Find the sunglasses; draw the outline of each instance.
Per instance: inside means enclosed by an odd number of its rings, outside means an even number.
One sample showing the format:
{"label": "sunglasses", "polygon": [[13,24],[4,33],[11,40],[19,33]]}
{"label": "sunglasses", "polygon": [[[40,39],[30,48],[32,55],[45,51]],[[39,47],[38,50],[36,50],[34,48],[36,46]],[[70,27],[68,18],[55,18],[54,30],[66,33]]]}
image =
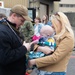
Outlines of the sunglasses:
{"label": "sunglasses", "polygon": [[53,15],[58,16],[60,17],[61,16],[57,13],[59,12],[57,12]]}

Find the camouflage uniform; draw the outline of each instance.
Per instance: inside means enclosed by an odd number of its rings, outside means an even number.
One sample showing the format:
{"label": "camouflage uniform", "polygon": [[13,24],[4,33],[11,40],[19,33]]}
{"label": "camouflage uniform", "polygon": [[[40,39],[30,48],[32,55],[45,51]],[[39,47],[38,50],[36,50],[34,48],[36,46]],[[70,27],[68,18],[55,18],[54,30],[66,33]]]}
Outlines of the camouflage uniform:
{"label": "camouflage uniform", "polygon": [[24,40],[27,42],[31,42],[32,41],[32,37],[34,34],[34,29],[32,24],[33,23],[29,21],[25,21],[24,25],[22,26],[21,27],[19,30],[22,36],[23,35],[24,36]]}

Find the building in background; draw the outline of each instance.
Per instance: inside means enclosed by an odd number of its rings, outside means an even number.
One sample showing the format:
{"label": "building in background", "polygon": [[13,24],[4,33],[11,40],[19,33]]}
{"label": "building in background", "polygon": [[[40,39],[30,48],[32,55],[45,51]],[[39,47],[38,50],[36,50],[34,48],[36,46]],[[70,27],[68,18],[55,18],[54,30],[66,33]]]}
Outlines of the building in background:
{"label": "building in background", "polygon": [[28,0],[14,0],[16,1],[10,0],[0,0],[0,13],[3,13],[7,16],[9,16],[9,14],[11,7],[12,7],[17,4],[21,4],[27,7],[28,7]]}
{"label": "building in background", "polygon": [[62,0],[59,2],[54,1],[54,9],[55,13],[56,11],[69,12],[75,12],[75,0],[64,0],[66,1]]}
{"label": "building in background", "polygon": [[28,4],[29,0],[0,0],[1,1],[5,2],[4,3],[4,7],[9,8],[10,8],[17,4],[21,4],[26,6],[27,8],[28,6]]}
{"label": "building in background", "polygon": [[62,0],[59,2],[54,1],[54,12],[61,11],[65,13],[68,17],[70,21],[72,26],[75,27],[75,0],[64,0],[66,1]]}
{"label": "building in background", "polygon": [[29,7],[37,9],[36,10],[36,16],[39,16],[41,18],[43,15],[47,14],[48,16],[53,13],[54,9],[54,1],[61,1],[59,0],[29,0]]}
{"label": "building in background", "polygon": [[17,4],[21,4],[27,7],[28,8],[32,8],[36,9],[35,13],[36,11],[36,16],[39,16],[40,18],[44,15],[47,14],[49,16],[52,12],[53,14],[54,8],[54,1],[61,1],[59,0],[14,0],[16,1],[10,0],[0,0],[1,1],[5,2],[4,3],[4,7],[6,8],[10,8]]}

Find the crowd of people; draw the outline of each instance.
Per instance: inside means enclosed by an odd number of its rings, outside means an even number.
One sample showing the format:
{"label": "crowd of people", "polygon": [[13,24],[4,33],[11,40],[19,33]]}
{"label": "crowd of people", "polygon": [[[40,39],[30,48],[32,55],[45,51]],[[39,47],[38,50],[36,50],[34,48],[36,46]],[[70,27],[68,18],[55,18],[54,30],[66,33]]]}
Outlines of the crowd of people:
{"label": "crowd of people", "polygon": [[[1,19],[0,20],[0,75],[27,75],[28,73],[27,69],[30,67],[33,72],[33,69],[31,67],[36,67],[37,69],[37,75],[66,75],[67,70],[67,66],[73,49],[74,47],[74,33],[71,26],[70,22],[67,16],[62,12],[58,12],[50,16],[50,21],[48,20],[48,16],[44,14],[41,20],[40,17],[35,17],[34,21],[34,25],[32,24],[32,20],[28,15],[28,10],[25,6],[21,5],[15,5],[15,6],[11,8],[9,16],[7,17],[4,15],[5,16],[1,16],[2,14],[0,16]],[[28,65],[29,67],[26,66]]]}

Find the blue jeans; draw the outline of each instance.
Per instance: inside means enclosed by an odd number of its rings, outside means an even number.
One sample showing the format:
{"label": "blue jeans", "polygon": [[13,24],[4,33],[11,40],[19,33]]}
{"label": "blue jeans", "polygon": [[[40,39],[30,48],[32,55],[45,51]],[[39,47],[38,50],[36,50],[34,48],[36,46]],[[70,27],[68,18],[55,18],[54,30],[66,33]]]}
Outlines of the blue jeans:
{"label": "blue jeans", "polygon": [[52,72],[42,71],[38,70],[37,73],[37,75],[66,75],[66,72]]}
{"label": "blue jeans", "polygon": [[44,74],[47,75],[66,75],[66,73],[64,72],[53,72],[50,74]]}

